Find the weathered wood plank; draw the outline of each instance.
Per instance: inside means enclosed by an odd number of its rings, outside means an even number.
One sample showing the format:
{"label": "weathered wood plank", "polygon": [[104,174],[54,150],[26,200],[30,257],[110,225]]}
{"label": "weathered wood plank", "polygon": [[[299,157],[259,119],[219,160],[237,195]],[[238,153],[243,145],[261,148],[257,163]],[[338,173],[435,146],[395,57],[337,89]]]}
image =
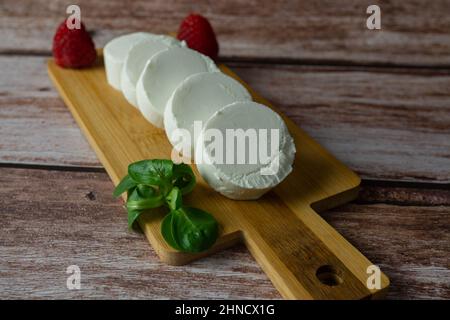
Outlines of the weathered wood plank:
{"label": "weathered wood plank", "polygon": [[[113,37],[127,32],[146,30],[157,33],[166,33],[176,30],[182,18],[192,11],[200,12],[210,19],[219,37],[222,56],[229,58],[264,59],[268,58],[355,63],[375,63],[413,65],[450,65],[450,33],[449,0],[436,0],[431,2],[415,1],[350,0],[346,2],[278,0],[263,3],[248,1],[135,1],[131,2],[103,0],[92,1],[81,0],[76,3],[81,6],[82,18],[88,27],[94,31],[97,45],[102,46]],[[27,0],[23,1],[5,0],[0,3],[0,52],[49,52],[53,33],[65,16],[65,9],[72,1]],[[373,4],[380,4],[382,13],[382,31],[371,31],[366,28],[366,8]]]}
{"label": "weathered wood plank", "polygon": [[[235,71],[257,91],[280,108],[313,137],[364,178],[413,181],[429,181],[446,183],[450,182],[450,141],[448,137],[450,130],[450,108],[449,101],[450,73],[446,71],[423,70],[334,67],[314,67],[275,65],[236,64],[230,66]],[[0,107],[0,162],[67,165],[96,166],[100,165],[72,118],[51,84],[45,70],[45,57],[0,56]]]}
{"label": "weathered wood plank", "polygon": [[[279,298],[278,293],[247,252],[243,246],[223,252],[184,267],[175,267],[162,264],[143,235],[127,232],[126,215],[121,202],[112,198],[113,186],[106,173],[81,173],[57,171],[0,169],[0,213],[2,220],[0,228],[0,298],[148,298],[161,299],[183,298],[187,299],[206,298]],[[66,268],[70,265],[79,265],[82,277],[82,291],[69,291],[66,286]]]}
{"label": "weathered wood plank", "polygon": [[406,184],[402,183],[398,184],[390,181],[380,183],[377,181],[366,181],[368,180],[362,182],[362,188],[360,192],[359,198],[354,202],[360,204],[369,204],[380,203],[403,206],[450,206],[450,185],[426,184]]}
{"label": "weathered wood plank", "polygon": [[413,71],[406,69],[374,69],[366,70],[357,68],[315,67],[249,65],[233,69],[258,92],[262,92],[264,97],[278,106],[298,124],[345,163],[365,178],[376,178],[396,180],[450,182],[450,138],[450,107],[448,103],[450,82],[449,72]]}
{"label": "weathered wood plank", "polygon": [[[161,263],[142,235],[126,232],[126,216],[120,200],[113,200],[111,194],[113,186],[106,173],[94,173],[0,168],[0,214],[2,218],[0,229],[0,298],[212,298],[279,298],[279,295],[242,245],[182,267],[167,266]],[[450,298],[450,275],[448,260],[450,239],[449,190],[436,190],[445,205],[433,206],[401,206],[381,204],[350,204],[323,214],[326,220],[383,270],[391,279],[389,298]],[[66,289],[66,267],[73,264],[79,265],[82,273],[82,289],[71,291]],[[367,203],[377,201],[374,197],[380,187],[366,187],[372,191],[363,193],[358,201]],[[393,188],[386,199],[401,201],[406,192]],[[425,203],[432,195],[425,195],[421,198]]]}
{"label": "weathered wood plank", "polygon": [[[322,216],[347,239],[357,247],[389,276],[391,283],[388,297],[398,299],[427,299],[450,298],[450,271],[449,267],[450,241],[450,218],[448,206],[425,207],[387,205],[383,204],[363,205],[350,204],[326,213]],[[447,200],[450,195],[447,191]]]}

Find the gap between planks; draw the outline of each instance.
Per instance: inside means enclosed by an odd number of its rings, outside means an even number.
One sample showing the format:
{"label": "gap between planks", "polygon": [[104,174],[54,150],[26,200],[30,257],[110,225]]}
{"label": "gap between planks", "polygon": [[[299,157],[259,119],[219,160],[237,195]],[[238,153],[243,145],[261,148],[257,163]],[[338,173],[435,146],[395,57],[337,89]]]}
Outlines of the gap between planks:
{"label": "gap between planks", "polygon": [[[358,198],[351,202],[362,205],[379,204],[386,204],[400,206],[422,206],[427,207],[449,205],[447,198],[447,193],[450,189],[450,184],[433,183],[427,182],[403,181],[399,181],[375,179],[361,179],[361,185],[362,189],[359,194]],[[44,164],[10,163],[4,163],[0,162],[0,168],[23,169],[33,170],[52,171],[90,173],[90,172],[107,174],[105,169],[100,166],[96,167],[76,166]],[[410,196],[400,200],[390,199],[389,194],[389,190],[399,189],[407,191],[406,192],[415,190],[426,193],[436,193],[434,201],[421,201],[421,197]],[[443,196],[439,195],[443,192]]]}
{"label": "gap between planks", "polygon": [[[304,66],[333,67],[354,68],[358,68],[363,71],[365,70],[369,71],[375,69],[410,69],[415,71],[426,70],[434,72],[439,71],[440,74],[450,74],[450,65],[428,64],[391,63],[383,62],[368,62],[364,63],[330,59],[304,59],[277,57],[247,57],[243,56],[241,57],[219,56],[219,62],[230,66],[242,64],[267,65],[281,65]],[[0,50],[0,56],[43,57],[51,57],[52,55],[51,51],[41,50]]]}

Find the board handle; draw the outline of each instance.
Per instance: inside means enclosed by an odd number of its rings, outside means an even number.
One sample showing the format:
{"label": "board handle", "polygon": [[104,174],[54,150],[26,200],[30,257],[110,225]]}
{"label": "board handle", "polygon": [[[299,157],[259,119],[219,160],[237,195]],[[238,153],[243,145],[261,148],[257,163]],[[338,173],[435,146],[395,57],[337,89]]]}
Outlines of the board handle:
{"label": "board handle", "polygon": [[[260,210],[254,215],[247,211],[246,218],[247,222],[244,233],[244,240],[249,250],[261,266],[274,285],[286,299],[362,299],[371,297],[371,293],[364,283],[355,276],[318,237],[305,224],[300,217],[278,201],[271,201],[273,210]],[[309,207],[304,209],[304,214],[308,216],[308,221],[323,219]],[[356,250],[352,245],[342,246],[342,250]],[[336,231],[336,236],[343,239],[332,239],[336,241],[346,241]],[[361,272],[365,272],[365,268],[361,265]]]}

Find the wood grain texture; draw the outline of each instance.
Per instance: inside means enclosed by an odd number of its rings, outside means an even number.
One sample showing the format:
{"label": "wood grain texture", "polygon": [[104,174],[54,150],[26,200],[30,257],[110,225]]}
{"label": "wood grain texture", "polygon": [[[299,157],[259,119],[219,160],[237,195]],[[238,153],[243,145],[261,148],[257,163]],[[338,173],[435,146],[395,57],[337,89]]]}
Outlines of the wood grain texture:
{"label": "wood grain texture", "polygon": [[[0,230],[0,299],[23,298],[41,299],[46,298],[129,298],[146,299],[215,298],[226,299],[281,298],[270,282],[244,247],[238,246],[182,267],[167,266],[159,261],[154,251],[150,250],[143,235],[127,232],[127,224],[121,201],[112,199],[113,186],[106,173],[96,173],[0,168],[0,214],[3,220]],[[391,277],[391,284],[388,299],[450,299],[449,245],[450,204],[450,190],[434,190],[436,194],[422,194],[423,206],[386,204],[394,201],[408,203],[408,192],[420,195],[420,189],[365,186],[357,202],[323,213],[325,219]],[[82,291],[66,290],[66,267],[73,264],[79,265],[82,273]],[[427,207],[426,203],[434,201],[436,195],[441,199],[439,205]],[[378,194],[387,195],[379,202]]]}
{"label": "wood grain texture", "polygon": [[402,206],[450,206],[450,185],[431,184],[427,185],[411,183],[413,184],[396,183],[390,181],[386,182],[371,181],[363,181],[363,186],[356,203],[361,204],[366,204],[381,203]]}
{"label": "wood grain texture", "polygon": [[[337,2],[324,0],[312,1],[281,0],[269,1],[140,1],[129,2],[105,0],[92,1],[82,0],[76,2],[81,8],[82,18],[90,30],[94,30],[94,38],[98,47],[103,47],[106,42],[116,36],[128,32],[145,30],[156,33],[166,33],[176,30],[181,20],[191,11],[201,12],[210,19],[220,41],[222,56],[227,58],[262,59],[285,59],[297,61],[356,63],[368,64],[374,63],[410,65],[450,65],[450,19],[448,15],[450,8],[450,0],[436,0],[426,3],[420,0],[398,1],[363,0],[348,0],[344,2]],[[64,19],[66,7],[73,2],[66,0],[55,1],[41,0],[27,0],[23,1],[3,0],[0,4],[0,52],[50,52],[51,40],[56,27]],[[379,3],[382,13],[382,31],[371,31],[366,28],[367,6]]]}
{"label": "wood grain texture", "polygon": [[427,70],[413,72],[407,69],[373,69],[321,67],[272,66],[258,67],[253,65],[237,70],[244,80],[253,85],[256,91],[263,90],[266,97],[327,148],[335,153],[337,157],[366,178],[373,178],[372,172],[377,171],[375,178],[388,180],[450,182],[450,138],[450,109],[449,100],[450,74],[446,71],[438,72]]}
{"label": "wood grain texture", "polygon": [[[113,185],[105,173],[81,173],[57,171],[0,169],[0,213],[2,220],[0,227],[0,298],[56,298],[171,299],[219,298],[223,299],[280,298],[276,291],[243,246],[216,254],[212,257],[181,267],[170,266],[160,262],[156,254],[149,246],[143,234],[128,233],[126,217],[121,201],[112,198]],[[66,268],[73,264],[78,265],[82,273],[82,291],[69,291],[66,286]]]}
{"label": "wood grain texture", "polygon": [[367,253],[368,258],[375,262],[390,277],[392,290],[390,297],[409,299],[419,298],[424,299],[450,299],[450,293],[450,218],[448,206],[423,207],[411,206],[399,206],[382,204],[362,205],[351,204],[324,214],[324,218],[340,231],[348,239],[358,247],[364,247]]}
{"label": "wood grain texture", "polygon": [[[253,87],[264,95],[310,135],[365,179],[377,179],[450,183],[450,140],[448,136],[450,129],[450,91],[450,74],[446,71],[426,70],[332,67],[317,67],[246,64],[231,64],[232,69]],[[45,57],[0,56],[0,107],[1,162],[61,165],[101,166],[99,162],[51,84],[45,72]]]}
{"label": "wood grain texture", "polygon": [[[355,198],[359,189],[360,179],[350,170],[337,160],[290,120],[281,114],[294,140],[297,149],[292,172],[285,180],[270,192],[256,201],[233,201],[222,196],[210,189],[192,165],[197,177],[197,185],[187,201],[215,215],[221,228],[220,234],[212,249],[200,254],[191,254],[179,252],[168,246],[161,235],[161,222],[166,213],[160,212],[138,218],[139,224],[161,260],[169,264],[182,265],[243,241],[247,247],[284,298],[291,299],[359,299],[385,296],[389,283],[388,278],[381,272],[380,288],[370,288],[366,286],[368,266],[373,264],[323,220],[311,207],[317,210],[334,207]],[[143,159],[160,158],[169,158],[173,148],[168,141],[164,131],[148,124],[139,112],[125,100],[121,93],[110,87],[106,81],[101,53],[96,64],[89,69],[71,70],[59,67],[50,59],[48,63],[48,74],[116,186],[126,173],[129,164]],[[332,268],[331,273],[327,271],[325,277],[339,277],[339,281],[327,286],[318,273],[324,268]],[[247,87],[254,100],[277,110],[250,88]],[[220,70],[232,77],[242,81],[222,64]]]}
{"label": "wood grain texture", "polygon": [[[414,182],[401,184],[366,180],[358,199],[351,204],[323,213],[325,219],[390,277],[391,283],[388,299],[450,299],[449,249],[449,149],[449,72],[437,70],[286,66],[272,64],[256,65],[255,61],[289,63],[425,66],[450,66],[450,24],[448,0],[425,2],[418,0],[381,2],[383,31],[365,30],[365,7],[381,1],[273,1],[269,2],[239,1],[190,2],[186,1],[81,1],[82,15],[99,48],[115,35],[138,30],[166,33],[175,30],[181,18],[191,10],[197,10],[210,18],[219,37],[222,57],[229,61],[249,61],[231,66],[237,73],[279,107],[312,136],[365,178]],[[52,36],[70,1],[62,0],[11,1],[0,1],[0,91],[0,166],[55,165],[60,171],[10,169],[0,168],[0,256],[0,298],[243,298],[281,298],[243,246],[237,246],[181,268],[161,264],[142,236],[128,233],[121,203],[111,199],[112,185],[106,173],[66,172],[60,170],[90,170],[101,166],[70,115],[52,87],[45,71],[45,58],[27,54],[49,55]],[[66,290],[66,266],[78,263],[82,270],[82,291]]]}
{"label": "wood grain texture", "polygon": [[0,57],[0,137],[0,161],[4,163],[24,163],[77,166],[93,166],[100,167],[98,160],[82,135],[73,118],[57,95],[46,73],[45,59],[34,57]]}

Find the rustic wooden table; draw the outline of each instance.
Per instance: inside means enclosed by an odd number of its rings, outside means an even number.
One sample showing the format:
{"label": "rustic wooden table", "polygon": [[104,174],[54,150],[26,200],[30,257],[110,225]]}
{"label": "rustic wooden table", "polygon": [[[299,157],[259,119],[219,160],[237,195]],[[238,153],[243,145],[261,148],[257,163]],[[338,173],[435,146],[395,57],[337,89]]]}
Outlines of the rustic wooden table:
{"label": "rustic wooden table", "polygon": [[[378,1],[372,0],[322,1],[220,1],[191,4],[185,1],[84,1],[79,1],[83,21],[93,33],[98,48],[116,35],[137,30],[165,33],[176,30],[181,19],[190,11],[200,12],[210,19],[219,37],[222,60],[259,92],[278,106],[298,124],[363,178],[363,188],[357,201],[322,214],[326,220],[390,277],[391,287],[387,298],[450,298],[450,33],[450,0],[424,1]],[[113,185],[47,77],[46,62],[50,55],[51,39],[56,27],[62,20],[71,1],[25,0],[21,1],[3,0],[0,4],[0,212],[0,298],[281,298],[244,246],[238,246],[183,267],[169,266],[161,263],[142,235],[127,232],[125,212],[120,201],[112,198]],[[382,11],[382,31],[370,31],[365,26],[367,5],[379,3]],[[82,290],[68,290],[66,268],[74,263],[82,269]]]}

